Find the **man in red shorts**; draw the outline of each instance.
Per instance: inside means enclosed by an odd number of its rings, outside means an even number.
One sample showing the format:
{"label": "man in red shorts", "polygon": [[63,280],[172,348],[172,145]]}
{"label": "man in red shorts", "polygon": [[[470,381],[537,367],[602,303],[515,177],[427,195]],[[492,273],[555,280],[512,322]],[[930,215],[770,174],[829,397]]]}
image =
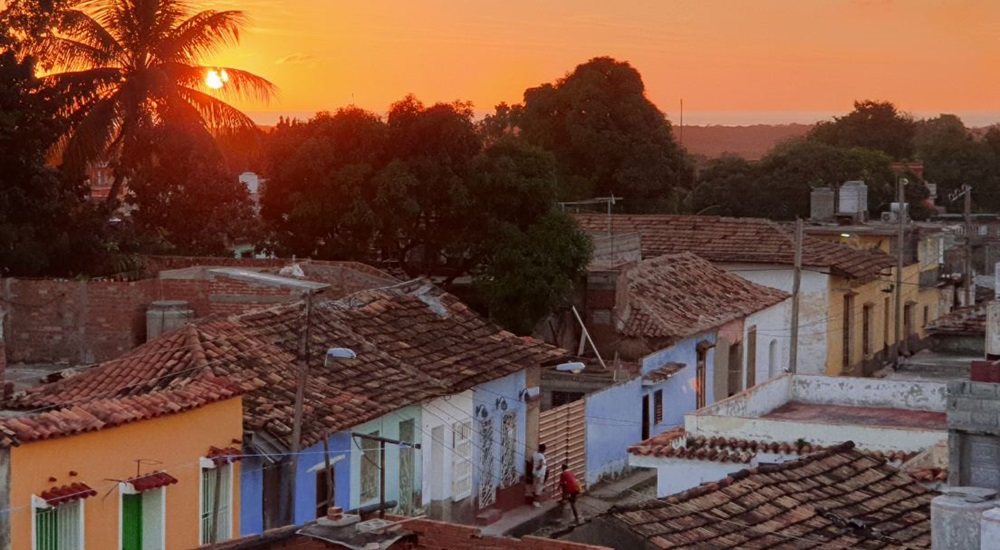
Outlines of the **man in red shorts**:
{"label": "man in red shorts", "polygon": [[580,522],[576,505],[576,501],[580,491],[580,486],[575,476],[566,463],[562,463],[562,472],[560,476],[560,487],[562,495],[559,503],[564,504],[567,500],[570,504],[576,524]]}

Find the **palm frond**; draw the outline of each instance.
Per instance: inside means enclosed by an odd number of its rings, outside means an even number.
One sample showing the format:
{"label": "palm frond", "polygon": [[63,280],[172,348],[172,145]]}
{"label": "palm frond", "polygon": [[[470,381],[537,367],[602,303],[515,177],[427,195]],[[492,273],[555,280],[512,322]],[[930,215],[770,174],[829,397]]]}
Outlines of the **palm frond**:
{"label": "palm frond", "polygon": [[247,18],[243,12],[234,10],[224,11],[206,10],[192,16],[178,25],[163,42],[157,50],[158,57],[163,61],[187,63],[212,54],[224,47],[238,44],[240,30],[247,22]]}
{"label": "palm frond", "polygon": [[68,38],[84,43],[97,50],[103,52],[107,59],[115,59],[120,63],[125,61],[125,51],[123,47],[111,32],[96,19],[84,11],[77,9],[75,10],[67,10],[61,14],[60,33]]}
{"label": "palm frond", "polygon": [[266,103],[273,99],[278,94],[278,88],[272,83],[266,79],[246,71],[230,67],[215,67],[172,63],[164,65],[164,71],[174,79],[180,85],[206,92],[210,91],[206,83],[206,76],[209,71],[225,72],[229,79],[222,88],[210,90],[212,95],[221,97],[225,100],[247,100]]}
{"label": "palm frond", "polygon": [[239,110],[223,101],[206,93],[188,87],[178,86],[178,93],[184,100],[200,113],[202,117],[211,128],[234,130],[239,129],[256,128],[256,124],[249,117]]}
{"label": "palm frond", "polygon": [[63,156],[65,163],[72,169],[82,169],[89,161],[107,156],[110,143],[114,142],[121,125],[118,94],[115,93],[94,103],[75,127],[71,136],[66,144]]}
{"label": "palm frond", "polygon": [[124,70],[114,67],[100,67],[85,70],[65,72],[48,75],[42,78],[43,82],[58,92],[60,97],[65,99],[67,108],[75,110],[88,103],[105,96],[124,80]]}
{"label": "palm frond", "polygon": [[100,67],[108,64],[112,61],[112,57],[102,50],[84,42],[60,36],[49,36],[41,40],[38,47],[37,53],[55,68],[72,71],[96,66]]}

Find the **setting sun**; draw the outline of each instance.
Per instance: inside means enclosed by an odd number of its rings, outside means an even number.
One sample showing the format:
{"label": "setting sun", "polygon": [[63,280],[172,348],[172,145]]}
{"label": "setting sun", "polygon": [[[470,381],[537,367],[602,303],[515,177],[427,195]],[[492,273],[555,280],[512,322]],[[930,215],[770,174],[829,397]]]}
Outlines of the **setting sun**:
{"label": "setting sun", "polygon": [[205,82],[208,87],[214,89],[221,89],[229,79],[228,73],[224,70],[210,70],[207,72]]}

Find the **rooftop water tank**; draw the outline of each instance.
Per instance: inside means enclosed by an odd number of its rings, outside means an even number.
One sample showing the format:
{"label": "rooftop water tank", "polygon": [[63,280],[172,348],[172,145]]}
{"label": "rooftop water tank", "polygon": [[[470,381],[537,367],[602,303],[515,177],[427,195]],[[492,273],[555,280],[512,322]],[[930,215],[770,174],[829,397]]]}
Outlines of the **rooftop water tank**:
{"label": "rooftop water tank", "polygon": [[865,182],[858,180],[844,182],[840,187],[839,192],[839,203],[838,213],[843,214],[860,214],[868,211],[868,206],[867,202],[868,194],[868,189]]}
{"label": "rooftop water tank", "polygon": [[834,191],[828,187],[821,187],[812,189],[810,197],[810,219],[818,221],[823,220],[829,220],[833,218],[835,213],[834,202]]}

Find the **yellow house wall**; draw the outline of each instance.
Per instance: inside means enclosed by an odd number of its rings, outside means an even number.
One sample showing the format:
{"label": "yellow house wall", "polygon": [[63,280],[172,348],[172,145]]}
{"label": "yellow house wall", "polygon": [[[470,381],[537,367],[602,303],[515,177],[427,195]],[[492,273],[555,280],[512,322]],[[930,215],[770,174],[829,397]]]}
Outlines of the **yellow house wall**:
{"label": "yellow house wall", "polygon": [[[137,476],[137,460],[156,461],[160,464],[141,466],[142,473],[163,469],[179,481],[166,488],[166,549],[187,549],[199,546],[200,468],[198,459],[207,453],[210,446],[225,448],[242,439],[242,403],[238,397],[189,411],[79,435],[29,443],[11,449],[11,506],[16,509],[11,520],[12,549],[31,549],[32,497],[48,489],[81,481],[96,490],[98,494],[84,500],[84,526],[85,546],[89,549],[120,549],[120,498],[118,484],[112,480],[123,480]],[[233,473],[232,537],[239,534],[239,464],[235,463]]]}
{"label": "yellow house wall", "polygon": [[[844,297],[848,291],[855,293],[853,300],[851,335],[851,371],[856,375],[861,364],[893,345],[895,341],[895,325],[896,309],[894,292],[884,292],[893,288],[896,278],[894,274],[865,284],[852,287],[847,279],[834,278],[831,285],[828,330],[827,374],[834,376],[844,374],[843,354],[844,348]],[[904,267],[902,294],[903,304],[915,302],[913,316],[913,335],[921,339],[927,336],[923,313],[925,305],[928,309],[927,322],[931,321],[944,314],[941,305],[941,293],[937,288],[920,289],[919,284],[920,265],[915,264]],[[863,346],[864,308],[867,304],[872,307],[870,331],[871,343],[871,353],[865,356]],[[886,306],[886,298],[888,298],[888,312]]]}

